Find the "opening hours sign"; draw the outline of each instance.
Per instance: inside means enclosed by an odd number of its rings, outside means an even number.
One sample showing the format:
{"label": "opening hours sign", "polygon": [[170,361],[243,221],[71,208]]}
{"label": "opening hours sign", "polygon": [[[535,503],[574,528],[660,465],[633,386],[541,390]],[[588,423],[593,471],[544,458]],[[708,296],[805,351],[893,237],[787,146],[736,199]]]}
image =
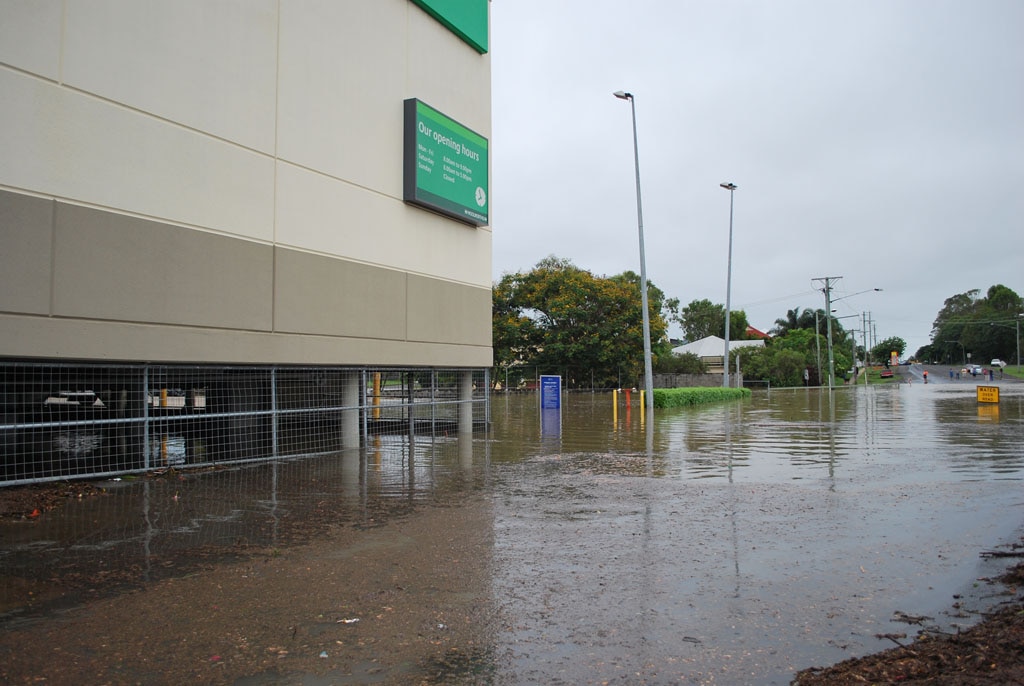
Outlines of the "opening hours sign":
{"label": "opening hours sign", "polygon": [[488,140],[414,97],[404,101],[404,201],[474,226],[488,225],[489,192],[488,185]]}

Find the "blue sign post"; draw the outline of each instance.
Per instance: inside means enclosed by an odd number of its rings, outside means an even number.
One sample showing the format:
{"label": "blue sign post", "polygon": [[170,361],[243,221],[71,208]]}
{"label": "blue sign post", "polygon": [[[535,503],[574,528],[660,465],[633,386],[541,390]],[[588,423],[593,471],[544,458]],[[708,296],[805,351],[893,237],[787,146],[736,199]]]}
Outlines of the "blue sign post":
{"label": "blue sign post", "polygon": [[561,377],[556,375],[542,375],[540,378],[540,403],[541,409],[560,409],[561,405]]}
{"label": "blue sign post", "polygon": [[541,429],[543,434],[560,434],[561,426],[561,377],[556,375],[541,375],[540,380],[540,397]]}

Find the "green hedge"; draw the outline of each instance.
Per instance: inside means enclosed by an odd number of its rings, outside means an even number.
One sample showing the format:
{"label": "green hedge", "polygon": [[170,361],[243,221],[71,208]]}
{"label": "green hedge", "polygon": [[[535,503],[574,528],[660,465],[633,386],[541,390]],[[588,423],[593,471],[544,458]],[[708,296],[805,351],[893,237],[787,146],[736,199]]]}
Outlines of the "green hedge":
{"label": "green hedge", "polygon": [[699,405],[751,397],[751,389],[743,388],[703,387],[692,387],[689,388],[653,389],[654,403],[655,408],[666,408]]}

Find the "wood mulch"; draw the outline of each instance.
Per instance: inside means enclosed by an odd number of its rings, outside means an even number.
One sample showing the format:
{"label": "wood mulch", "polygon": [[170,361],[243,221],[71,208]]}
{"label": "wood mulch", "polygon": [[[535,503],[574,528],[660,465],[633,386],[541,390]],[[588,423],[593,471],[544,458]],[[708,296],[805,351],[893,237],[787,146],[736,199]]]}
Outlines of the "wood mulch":
{"label": "wood mulch", "polygon": [[[914,685],[971,686],[980,685],[1024,685],[1024,603],[1017,599],[986,615],[980,623],[956,635],[925,635],[910,644],[863,657],[847,660],[827,668],[813,667],[800,671],[792,682],[793,686]],[[998,580],[1013,590],[1024,585],[1024,563],[1019,563]]]}

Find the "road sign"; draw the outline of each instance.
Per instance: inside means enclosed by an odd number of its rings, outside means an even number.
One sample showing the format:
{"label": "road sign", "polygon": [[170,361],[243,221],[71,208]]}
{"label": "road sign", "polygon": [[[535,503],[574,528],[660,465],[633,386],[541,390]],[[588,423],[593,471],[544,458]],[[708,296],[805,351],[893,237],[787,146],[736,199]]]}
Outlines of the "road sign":
{"label": "road sign", "polygon": [[999,386],[977,386],[977,401],[980,403],[999,403]]}

